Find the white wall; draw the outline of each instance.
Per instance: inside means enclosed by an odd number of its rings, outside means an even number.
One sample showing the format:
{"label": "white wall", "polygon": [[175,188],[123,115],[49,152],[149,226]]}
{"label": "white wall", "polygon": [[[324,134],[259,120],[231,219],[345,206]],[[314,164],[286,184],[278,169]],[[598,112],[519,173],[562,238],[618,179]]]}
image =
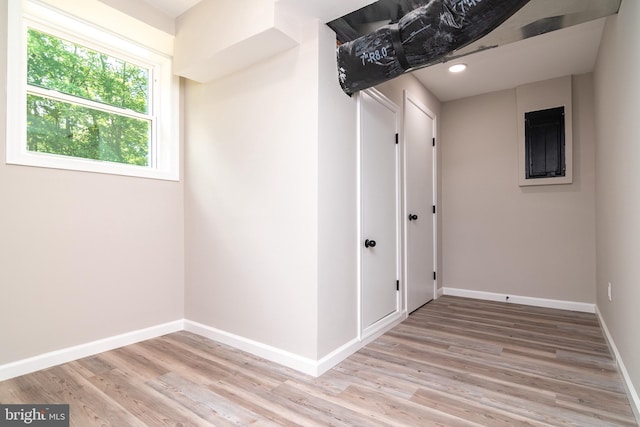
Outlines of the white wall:
{"label": "white wall", "polygon": [[517,149],[516,90],[507,90],[450,102],[443,104],[441,125],[442,174],[443,270],[442,279],[445,287],[586,303],[595,303],[595,176],[592,77],[588,74],[573,77],[573,119],[574,176],[573,184],[535,187],[519,187],[517,176],[518,164]]}
{"label": "white wall", "polygon": [[272,1],[258,0],[245,0],[240,8],[235,0],[201,1],[177,18],[174,63],[174,70],[177,75],[203,83],[212,81],[241,71],[295,46],[298,35],[298,26],[296,21],[290,18],[289,10]]}
{"label": "white wall", "polygon": [[[5,164],[6,93],[3,89],[0,100],[0,294],[0,365],[48,352],[172,321],[183,318],[184,265],[183,260],[183,183],[19,166]],[[6,2],[0,8],[0,85],[6,88]]]}
{"label": "white wall", "polygon": [[[640,7],[637,0],[623,0],[619,14],[607,20],[594,73],[597,139],[596,147],[597,189],[597,304],[622,358],[637,392],[640,388],[640,309],[640,207],[640,52],[636,46],[640,36],[638,22]],[[612,282],[612,302],[607,299],[607,282]],[[640,404],[636,397],[636,410]]]}
{"label": "white wall", "polygon": [[187,83],[186,100],[186,272],[186,317],[191,320],[313,360],[355,337],[355,244],[350,242],[355,233],[355,116],[355,102],[338,92],[336,74],[327,67],[335,67],[334,35],[314,20],[305,25],[305,40],[297,47],[243,71],[209,84]]}
{"label": "white wall", "polygon": [[335,56],[335,33],[321,24],[319,37],[318,164],[318,322],[318,358],[322,357],[357,336],[357,268],[359,261],[357,257],[358,234],[357,229],[357,145],[355,101],[344,93],[339,86]]}
{"label": "white wall", "polygon": [[169,34],[175,34],[175,20],[161,11],[151,6],[143,0],[98,0],[138,20],[146,23],[154,27],[162,30]]}

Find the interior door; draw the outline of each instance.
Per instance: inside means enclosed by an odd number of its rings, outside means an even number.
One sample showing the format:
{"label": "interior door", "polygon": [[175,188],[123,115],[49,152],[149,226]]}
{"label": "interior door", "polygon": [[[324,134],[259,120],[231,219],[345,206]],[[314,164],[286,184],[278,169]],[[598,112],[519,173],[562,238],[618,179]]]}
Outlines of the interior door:
{"label": "interior door", "polygon": [[366,91],[359,94],[359,113],[361,189],[361,318],[363,331],[392,314],[399,311],[399,302],[397,284],[399,268],[399,171],[397,135],[398,123],[398,108],[376,91]]}
{"label": "interior door", "polygon": [[407,309],[409,313],[435,298],[434,264],[435,244],[434,151],[434,115],[418,101],[405,93],[404,117],[405,163],[405,250],[405,259],[407,294]]}

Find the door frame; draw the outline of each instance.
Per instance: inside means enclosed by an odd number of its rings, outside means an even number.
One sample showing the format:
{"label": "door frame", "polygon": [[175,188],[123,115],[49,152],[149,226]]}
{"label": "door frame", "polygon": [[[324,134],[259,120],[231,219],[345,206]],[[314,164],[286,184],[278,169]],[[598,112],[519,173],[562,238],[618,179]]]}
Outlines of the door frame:
{"label": "door frame", "polygon": [[[402,109],[376,89],[366,89],[356,94],[357,114],[357,232],[357,257],[358,261],[357,276],[357,298],[358,340],[363,341],[372,340],[380,334],[406,318],[404,282],[402,268],[402,239],[402,173],[401,152],[402,138],[400,122]],[[396,310],[372,325],[364,328],[363,321],[363,245],[364,238],[363,225],[362,162],[362,97],[364,93],[395,113],[396,119],[396,132],[399,136],[396,154],[396,275],[400,283],[399,290],[396,294]]]}
{"label": "door frame", "polygon": [[407,298],[408,294],[406,287],[408,274],[408,240],[406,223],[405,218],[408,214],[407,199],[407,182],[408,178],[407,174],[408,170],[407,163],[407,142],[404,137],[407,124],[407,103],[410,102],[422,111],[433,120],[432,138],[436,138],[436,143],[433,148],[432,169],[432,191],[433,203],[436,207],[436,212],[432,215],[433,239],[433,260],[434,272],[436,272],[436,278],[433,282],[433,290],[434,300],[438,298],[437,286],[438,282],[438,217],[440,210],[438,203],[438,162],[437,123],[437,115],[408,91],[404,89],[403,94],[402,126],[403,134],[401,147],[402,165],[402,238],[403,242],[402,247],[402,283],[404,287],[404,297],[403,304],[405,312],[408,306]]}

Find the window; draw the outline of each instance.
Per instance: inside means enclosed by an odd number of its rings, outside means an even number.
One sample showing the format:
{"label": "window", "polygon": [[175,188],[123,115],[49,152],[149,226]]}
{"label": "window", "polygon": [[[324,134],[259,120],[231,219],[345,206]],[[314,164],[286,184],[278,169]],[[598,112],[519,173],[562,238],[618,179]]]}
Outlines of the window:
{"label": "window", "polygon": [[[8,72],[9,84],[8,107],[7,163],[175,180],[179,178],[179,142],[177,106],[178,98],[176,78],[171,74],[171,58],[152,48],[114,34],[94,24],[36,2],[11,0],[9,18],[9,50],[23,61],[10,62]],[[11,25],[13,12],[22,14],[21,25]]]}

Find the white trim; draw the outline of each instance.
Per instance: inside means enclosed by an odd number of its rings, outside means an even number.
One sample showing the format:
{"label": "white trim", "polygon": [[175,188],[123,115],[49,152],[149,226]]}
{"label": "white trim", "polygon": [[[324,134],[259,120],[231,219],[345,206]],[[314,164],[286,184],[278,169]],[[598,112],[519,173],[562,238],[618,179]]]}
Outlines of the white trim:
{"label": "white trim", "polygon": [[442,287],[438,288],[437,287],[436,295],[436,299],[444,295],[444,288]]}
{"label": "white trim", "polygon": [[[408,200],[407,191],[407,183],[408,179],[407,172],[408,167],[407,152],[407,143],[405,138],[407,123],[406,112],[408,103],[412,104],[420,110],[432,120],[432,138],[437,139],[437,115],[417,98],[407,90],[403,90],[402,127],[403,132],[402,145],[402,152],[401,156],[402,160],[402,203],[403,211],[401,215],[403,227],[402,226],[403,248],[403,258],[402,262],[404,298],[404,306],[408,311],[408,237],[406,224],[408,212],[407,207]],[[432,157],[432,205],[437,207],[438,193],[438,181],[437,152],[438,144],[433,146]],[[433,254],[433,271],[437,272],[438,262],[438,208],[432,218]],[[437,273],[435,278],[432,282],[433,286],[432,296],[436,300],[438,289]]]}
{"label": "white trim", "polygon": [[368,330],[365,338],[354,338],[320,359],[316,360],[283,350],[269,345],[186,319],[182,319],[167,323],[114,336],[71,347],[53,351],[32,357],[5,364],[0,366],[0,381],[6,380],[108,351],[176,332],[187,331],[263,358],[311,376],[318,377],[332,368],[360,349],[402,322],[407,317],[405,312],[392,314],[376,324]]}
{"label": "white trim", "polygon": [[637,391],[634,386],[629,374],[623,362],[622,356],[619,352],[611,334],[597,305],[595,305],[595,311],[610,349],[615,357],[620,372],[623,378],[629,402],[637,422],[640,424],[640,398]]}
{"label": "white trim", "polygon": [[[152,44],[144,46],[137,40],[126,39],[99,25],[103,16],[92,14],[92,20],[86,21],[89,16],[75,17],[76,8],[78,13],[89,10],[84,7],[88,3],[95,4],[101,10],[100,2],[67,2],[52,0],[8,0],[7,47],[8,57],[17,59],[7,62],[7,96],[6,163],[8,164],[110,174],[175,181],[180,181],[179,77],[172,75],[172,57],[165,52],[169,47],[166,42],[174,38],[140,22],[139,32]],[[152,92],[150,96],[149,113],[145,119],[151,122],[152,147],[148,167],[28,151],[26,145],[26,135],[27,53],[26,40],[28,28],[33,28],[138,65],[149,69]],[[119,14],[109,14],[112,19],[110,27],[122,29],[124,21],[118,20]],[[47,3],[65,3],[62,10],[53,7]],[[91,102],[82,102],[82,106],[95,107]],[[65,96],[58,95],[54,98],[64,100]]]}
{"label": "white trim", "polygon": [[403,321],[406,317],[406,313],[392,316],[383,324],[377,323],[375,331],[370,331],[366,338],[362,340],[355,338],[339,347],[317,361],[262,343],[193,321],[183,319],[75,346],[54,351],[9,363],[0,366],[0,381],[6,380],[122,347],[180,331],[188,331],[212,340],[232,347],[312,376],[318,377],[332,368],[360,349]]}
{"label": "white trim", "polygon": [[403,139],[400,123],[401,108],[374,87],[360,92],[356,95],[357,113],[357,189],[358,237],[357,241],[358,247],[357,289],[358,301],[357,311],[358,317],[358,339],[362,340],[368,338],[370,334],[374,334],[379,329],[385,329],[388,324],[395,321],[397,316],[403,317],[405,296],[405,288],[402,265],[403,251],[402,224],[402,168],[400,154],[400,147],[396,146],[395,156],[396,198],[396,278],[402,282],[399,290],[396,294],[396,308],[394,312],[368,326],[364,325],[362,308],[363,302],[363,254],[362,247],[365,237],[363,231],[363,199],[362,188],[363,184],[362,169],[362,127],[363,95],[366,95],[394,113],[395,119],[395,131],[399,140]]}
{"label": "white trim", "polygon": [[6,380],[115,349],[165,335],[185,330],[252,354],[293,369],[316,377],[321,375],[400,322],[394,323],[384,330],[380,330],[374,335],[370,335],[364,342],[355,338],[341,346],[319,360],[310,359],[277,348],[192,321],[182,319],[179,320],[71,347],[50,352],[11,363],[0,365],[0,381]]}
{"label": "white trim", "polygon": [[334,367],[366,345],[365,342],[361,341],[355,338],[341,346],[322,358],[317,362],[314,376],[318,377],[320,376]]}
{"label": "white trim", "polygon": [[540,298],[498,293],[470,290],[447,287],[442,288],[443,295],[455,296],[485,300],[511,303],[550,308],[567,310],[590,313],[595,313],[595,304],[569,301]]}
{"label": "white trim", "polygon": [[46,7],[57,10],[73,17],[89,23],[104,32],[108,33],[117,38],[122,38],[134,41],[141,46],[152,48],[156,52],[173,56],[175,35],[139,20],[124,12],[99,0],[84,0],[80,1],[64,0],[30,0],[30,2],[40,7]]}
{"label": "white trim", "polygon": [[438,269],[438,260],[440,259],[440,255],[438,251],[440,237],[438,231],[438,227],[440,211],[440,207],[438,202],[439,198],[439,172],[438,155],[439,151],[438,128],[439,119],[435,113],[428,109],[427,110],[432,114],[433,120],[433,137],[436,141],[433,147],[433,203],[436,208],[436,211],[434,215],[434,232],[433,236],[434,242],[434,271],[436,274],[436,278],[434,281],[434,295],[437,295],[438,291],[438,282],[440,276]]}
{"label": "white trim", "polygon": [[375,324],[377,327],[375,331],[370,331],[363,339],[353,339],[322,358],[317,363],[316,373],[314,376],[318,377],[340,363],[351,355],[359,350],[393,328],[402,322],[407,318],[407,313],[403,312],[397,315],[392,315],[388,322],[383,325],[379,322]]}
{"label": "white trim", "polygon": [[356,309],[357,317],[357,339],[361,341],[362,337],[363,324],[362,319],[363,315],[362,308],[362,280],[363,282],[362,271],[363,247],[362,240],[363,231],[362,210],[362,163],[361,165],[362,151],[361,143],[362,137],[362,92],[357,92],[355,96],[356,102],[356,114],[357,118],[356,133],[356,138],[357,142],[356,147],[356,174],[357,179],[356,184],[357,216],[357,238],[355,242],[356,247],[357,261],[356,277],[357,281],[357,305]]}
{"label": "white trim", "polygon": [[293,353],[244,337],[203,324],[184,319],[185,330],[204,337],[287,367],[311,376],[318,377],[332,368],[363,347],[405,320],[406,316],[401,313],[384,318],[385,322],[377,322],[375,330],[369,330],[367,336],[361,339],[354,338],[320,359],[316,360]]}
{"label": "white trim", "polygon": [[401,323],[407,318],[406,311],[385,325],[385,328],[379,328],[375,333],[371,333],[365,338],[361,340],[355,338],[339,347],[319,360],[318,360],[314,376],[318,377],[326,372],[365,346]]}
{"label": "white trim", "polygon": [[41,98],[47,98],[55,101],[74,105],[111,114],[117,115],[132,119],[144,120],[149,122],[153,122],[154,118],[152,114],[148,114],[126,109],[108,104],[101,103],[88,99],[70,95],[54,90],[48,89],[27,84],[27,95],[34,95]]}
{"label": "white trim", "polygon": [[368,327],[363,330],[360,338],[362,342],[371,342],[373,337],[378,337],[392,328],[396,325],[400,323],[407,318],[407,314],[405,309],[405,311],[397,311],[377,321]]}
{"label": "white trim", "polygon": [[146,340],[154,338],[171,333],[177,332],[184,329],[184,322],[182,319],[171,322],[110,337],[71,347],[50,352],[29,358],[6,364],[0,366],[0,381],[1,381],[83,358]]}
{"label": "white trim", "polygon": [[265,359],[307,374],[315,376],[318,368],[318,361],[305,357],[253,340],[193,321],[184,320],[185,330],[235,348],[247,352]]}

